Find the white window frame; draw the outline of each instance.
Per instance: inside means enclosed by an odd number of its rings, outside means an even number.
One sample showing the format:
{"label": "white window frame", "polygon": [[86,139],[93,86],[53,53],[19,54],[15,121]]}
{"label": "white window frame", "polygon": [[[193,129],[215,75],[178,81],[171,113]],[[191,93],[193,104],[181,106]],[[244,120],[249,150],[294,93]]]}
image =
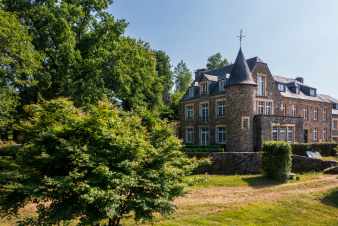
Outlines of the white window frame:
{"label": "white window frame", "polygon": [[249,130],[250,128],[250,117],[246,116],[244,116],[242,117],[241,128],[244,130]]}
{"label": "white window frame", "polygon": [[317,128],[313,128],[312,131],[312,141],[317,142],[318,142],[318,129]]}
{"label": "white window frame", "polygon": [[202,102],[204,103],[200,103],[200,119],[203,121],[208,121],[209,117],[209,103],[207,102]]}
{"label": "white window frame", "polygon": [[[227,134],[225,126],[216,126],[215,133],[215,140],[216,144],[225,144],[226,142],[226,134]],[[220,135],[220,129],[223,129],[223,141],[219,139]]]}
{"label": "white window frame", "polygon": [[[194,114],[193,105],[185,105],[185,119],[188,120],[193,120],[194,118]],[[191,112],[191,118],[190,116],[189,112],[190,114]]]}
{"label": "white window frame", "polygon": [[188,144],[193,144],[194,140],[194,128],[192,127],[186,127],[185,132],[185,143]]}
{"label": "white window frame", "polygon": [[297,116],[297,108],[295,104],[293,104],[292,107],[291,112],[292,110],[292,116],[295,117]]}
{"label": "white window frame", "polygon": [[327,115],[327,110],[325,107],[323,110],[323,121],[326,122],[328,118]]}
{"label": "white window frame", "polygon": [[285,85],[280,83],[278,83],[278,90],[281,92],[285,92]]}
{"label": "white window frame", "polygon": [[306,106],[303,110],[303,116],[304,120],[309,120],[309,112],[307,107]]}
{"label": "white window frame", "polygon": [[[219,118],[224,118],[225,114],[225,100],[217,100],[216,103],[216,117]],[[221,113],[223,114],[220,114]]]}
{"label": "white window frame", "polygon": [[204,95],[209,93],[209,89],[208,89],[209,87],[207,86],[209,86],[207,81],[202,81],[204,82],[200,82],[200,95]]}
{"label": "white window frame", "polygon": [[[207,127],[200,127],[199,130],[199,137],[200,145],[204,145],[204,146],[209,144],[209,128]],[[205,137],[205,141],[204,139]]]}
{"label": "white window frame", "polygon": [[261,74],[258,74],[257,77],[257,96],[266,96],[266,76]]}
{"label": "white window frame", "polygon": [[327,133],[328,135],[328,131],[327,128],[324,128],[322,132],[322,139],[324,142],[328,140],[327,137],[328,139]]}
{"label": "white window frame", "polygon": [[265,104],[265,114],[268,115],[273,115],[273,102],[271,101],[266,101]]}
{"label": "white window frame", "polygon": [[332,122],[332,129],[334,130],[338,130],[338,119],[333,119]]}
{"label": "white window frame", "polygon": [[313,113],[313,119],[314,121],[318,121],[318,115],[319,117],[318,112],[318,108],[314,108]]}

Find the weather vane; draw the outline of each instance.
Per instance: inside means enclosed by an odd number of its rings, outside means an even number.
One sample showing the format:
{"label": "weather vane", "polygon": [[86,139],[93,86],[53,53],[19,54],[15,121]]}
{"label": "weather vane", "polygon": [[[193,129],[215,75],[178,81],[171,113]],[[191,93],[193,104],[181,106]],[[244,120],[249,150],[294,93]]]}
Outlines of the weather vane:
{"label": "weather vane", "polygon": [[242,42],[243,38],[247,37],[243,35],[243,31],[241,28],[240,33],[240,35],[236,37],[238,37],[240,41],[240,47],[242,47]]}

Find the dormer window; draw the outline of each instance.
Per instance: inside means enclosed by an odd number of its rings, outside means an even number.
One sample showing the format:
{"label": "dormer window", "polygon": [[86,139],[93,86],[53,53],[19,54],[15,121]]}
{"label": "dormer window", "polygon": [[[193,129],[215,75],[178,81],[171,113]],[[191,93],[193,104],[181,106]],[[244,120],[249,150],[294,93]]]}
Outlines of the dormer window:
{"label": "dormer window", "polygon": [[314,89],[310,89],[310,96],[316,96],[316,90]]}
{"label": "dormer window", "polygon": [[300,86],[298,85],[296,85],[296,93],[299,94],[300,92]]}
{"label": "dormer window", "polygon": [[266,94],[266,81],[265,76],[261,75],[257,75],[257,82],[258,88],[257,86],[258,90],[257,95],[260,96],[265,96]]}
{"label": "dormer window", "polygon": [[219,91],[224,91],[225,85],[225,80],[220,80],[219,83]]}
{"label": "dormer window", "polygon": [[285,92],[285,85],[283,84],[278,84],[278,90],[281,92]]}
{"label": "dormer window", "polygon": [[194,95],[194,88],[192,87],[190,87],[188,91],[188,95],[189,97],[193,97]]}
{"label": "dormer window", "polygon": [[201,82],[200,85],[200,94],[203,95],[208,94],[208,82]]}

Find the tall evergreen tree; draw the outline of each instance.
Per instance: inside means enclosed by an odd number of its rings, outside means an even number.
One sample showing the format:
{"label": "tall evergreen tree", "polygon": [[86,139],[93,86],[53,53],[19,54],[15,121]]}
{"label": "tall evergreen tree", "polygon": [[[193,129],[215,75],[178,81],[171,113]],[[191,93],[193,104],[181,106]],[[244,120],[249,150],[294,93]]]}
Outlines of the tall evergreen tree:
{"label": "tall evergreen tree", "polygon": [[175,68],[174,70],[175,82],[175,86],[176,92],[184,93],[189,87],[192,81],[192,73],[188,68],[186,64],[182,59]]}
{"label": "tall evergreen tree", "polygon": [[174,82],[173,73],[171,69],[170,57],[163,51],[159,50],[157,50],[156,52],[155,50],[156,62],[156,68],[158,75],[162,82],[163,88],[163,99],[167,105],[170,101],[170,93]]}
{"label": "tall evergreen tree", "polygon": [[217,53],[213,55],[208,58],[207,63],[207,69],[211,70],[220,68],[225,66],[228,65],[228,60],[221,55],[221,53]]}

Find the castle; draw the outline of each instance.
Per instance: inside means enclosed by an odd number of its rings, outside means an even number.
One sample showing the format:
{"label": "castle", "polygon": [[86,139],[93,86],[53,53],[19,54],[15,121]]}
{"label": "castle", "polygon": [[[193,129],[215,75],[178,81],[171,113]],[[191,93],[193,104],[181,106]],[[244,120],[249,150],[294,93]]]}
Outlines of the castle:
{"label": "castle", "polygon": [[179,134],[186,144],[204,145],[215,144],[224,145],[226,151],[235,152],[246,152],[260,149],[264,141],[273,140],[279,140],[291,143],[310,143],[338,141],[338,100],[326,95],[319,95],[316,88],[306,85],[303,78],[299,77],[294,79],[273,75],[267,64],[257,57],[245,60],[241,47],[234,63],[215,70],[209,70],[201,69],[196,71],[194,81],[181,101],[180,114],[180,125]]}

